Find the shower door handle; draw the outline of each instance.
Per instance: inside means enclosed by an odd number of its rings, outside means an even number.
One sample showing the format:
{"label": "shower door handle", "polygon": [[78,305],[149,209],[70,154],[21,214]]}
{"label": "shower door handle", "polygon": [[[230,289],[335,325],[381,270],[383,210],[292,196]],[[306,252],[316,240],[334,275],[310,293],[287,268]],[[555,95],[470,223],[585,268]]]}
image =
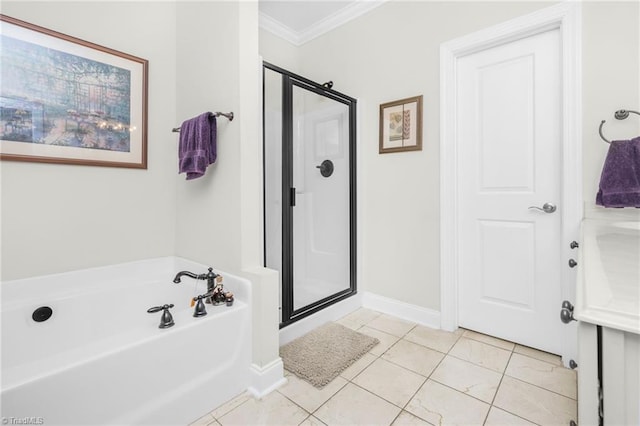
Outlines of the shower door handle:
{"label": "shower door handle", "polygon": [[290,205],[291,207],[295,207],[296,203],[296,188],[291,186],[290,191],[289,197],[290,201]]}

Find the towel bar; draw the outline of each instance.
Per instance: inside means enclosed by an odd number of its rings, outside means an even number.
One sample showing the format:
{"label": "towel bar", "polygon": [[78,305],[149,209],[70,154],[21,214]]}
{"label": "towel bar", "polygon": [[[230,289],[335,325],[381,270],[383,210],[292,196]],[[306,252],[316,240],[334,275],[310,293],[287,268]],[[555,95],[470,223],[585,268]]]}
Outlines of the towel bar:
{"label": "towel bar", "polygon": [[[614,117],[619,120],[623,120],[629,117],[629,113],[640,115],[640,112],[635,111],[631,110],[626,110],[622,109],[615,112]],[[606,120],[602,120],[600,125],[599,128],[599,134],[602,139],[606,142],[610,144],[611,142],[603,135],[602,128]]]}
{"label": "towel bar", "polygon": [[[219,112],[214,112],[213,115],[217,117],[219,116],[223,116],[229,119],[229,121],[233,121],[234,117],[234,113],[232,112],[227,113]],[[172,129],[172,132],[180,132],[180,127],[177,127]]]}

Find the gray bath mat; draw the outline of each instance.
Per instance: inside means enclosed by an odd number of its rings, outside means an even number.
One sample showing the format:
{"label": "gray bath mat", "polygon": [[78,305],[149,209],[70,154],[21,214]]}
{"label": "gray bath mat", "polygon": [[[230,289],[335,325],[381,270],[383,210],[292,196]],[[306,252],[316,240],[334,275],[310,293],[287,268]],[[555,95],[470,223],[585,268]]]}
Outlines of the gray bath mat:
{"label": "gray bath mat", "polygon": [[355,331],[336,323],[328,323],[285,345],[280,348],[280,355],[284,364],[284,368],[318,388],[322,388],[377,344],[380,340]]}

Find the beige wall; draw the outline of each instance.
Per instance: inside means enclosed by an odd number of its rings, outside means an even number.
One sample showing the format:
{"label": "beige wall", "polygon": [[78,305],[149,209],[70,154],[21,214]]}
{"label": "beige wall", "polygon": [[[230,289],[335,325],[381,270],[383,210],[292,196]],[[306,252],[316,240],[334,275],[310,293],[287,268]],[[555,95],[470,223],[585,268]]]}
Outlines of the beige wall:
{"label": "beige wall", "polygon": [[292,72],[297,73],[299,64],[299,57],[298,48],[287,41],[267,31],[260,29],[259,32],[259,51],[264,61],[271,63]]}
{"label": "beige wall", "polygon": [[[149,107],[148,170],[138,170],[9,162],[0,162],[2,182],[2,280],[8,280],[174,254],[250,278],[253,284],[254,306],[254,362],[259,368],[278,358],[277,276],[261,267],[261,192],[261,66],[258,56],[258,30],[257,3],[253,2],[3,2],[1,13],[138,56],[149,60]],[[178,135],[170,131],[183,121],[205,111],[232,111],[237,115],[233,122],[218,118],[218,159],[202,178],[190,181],[177,174]]]}
{"label": "beige wall", "polygon": [[[149,60],[149,81],[148,170],[41,164],[2,161],[2,243],[3,279],[19,278],[158,256],[176,254],[225,269],[239,270],[241,266],[240,212],[242,171],[241,146],[253,143],[252,153],[260,150],[259,66],[257,49],[257,9],[255,3],[244,4],[242,20],[240,14],[241,4],[233,2],[104,2],[3,2],[2,13],[141,57]],[[218,161],[208,169],[205,177],[190,181],[177,174],[178,135],[170,130],[184,120],[205,111],[233,111],[237,114],[233,123],[222,117],[218,119]],[[259,186],[261,173],[256,168],[245,179]],[[255,17],[251,28],[246,28],[253,7]],[[259,253],[252,247],[254,263],[259,262]],[[241,72],[248,83],[240,84]]]}
{"label": "beige wall", "polygon": [[598,130],[601,120],[606,120],[603,131],[608,140],[627,139],[640,135],[640,117],[632,115],[629,119],[622,121],[615,120],[613,116],[615,111],[621,109],[640,110],[640,2],[618,2],[603,1],[583,3],[583,166],[584,170],[583,193],[585,204],[585,213],[586,217],[621,215],[640,220],[640,211],[636,209],[606,209],[595,206],[595,196],[597,192],[603,163],[608,147],[599,137]]}
{"label": "beige wall", "polygon": [[[363,242],[360,246],[363,272],[359,278],[359,289],[435,310],[440,310],[439,183],[439,45],[444,42],[553,4],[542,2],[412,2],[392,1],[345,25],[297,48],[297,61],[292,61],[288,53],[283,59],[297,65],[297,72],[315,81],[334,80],[334,89],[359,98],[359,148],[361,157],[359,189],[362,197],[360,208]],[[611,119],[614,110],[621,108],[640,109],[638,3],[589,2],[584,4],[583,35],[584,81],[583,99],[584,135],[584,195],[587,208],[592,208],[606,145],[597,137],[597,127],[603,117]],[[378,155],[378,124],[379,104],[420,94],[424,95],[423,151]],[[277,49],[271,43],[271,36],[261,30],[261,55],[278,65]],[[640,119],[626,123],[626,130],[618,129],[621,134],[637,136]],[[613,127],[621,123],[607,123]]]}
{"label": "beige wall", "polygon": [[237,111],[240,103],[238,82],[239,61],[238,5],[232,2],[177,3],[177,106],[178,122],[190,118],[204,111],[233,111],[238,117],[232,121],[218,117],[217,162],[208,168],[205,177],[189,181],[181,174],[178,179],[177,195],[176,253],[180,256],[227,270],[240,268],[240,219],[239,215],[240,167],[240,124],[243,118]]}
{"label": "beige wall", "polygon": [[4,161],[0,162],[1,186],[2,279],[7,280],[60,272],[173,254],[176,216],[176,136],[169,131],[176,125],[176,69],[175,64],[176,34],[175,3],[29,2],[3,2],[1,13],[149,60],[148,170],[144,170]]}
{"label": "beige wall", "polygon": [[205,177],[187,182],[183,174],[177,179],[176,254],[227,271],[244,275],[253,282],[253,363],[262,368],[278,357],[278,276],[262,268],[262,174],[261,103],[261,64],[258,57],[258,25],[257,4],[249,2],[178,2],[177,7],[177,114],[180,121],[205,111],[233,111],[236,117],[231,122],[221,117],[218,120],[218,159],[207,171]]}

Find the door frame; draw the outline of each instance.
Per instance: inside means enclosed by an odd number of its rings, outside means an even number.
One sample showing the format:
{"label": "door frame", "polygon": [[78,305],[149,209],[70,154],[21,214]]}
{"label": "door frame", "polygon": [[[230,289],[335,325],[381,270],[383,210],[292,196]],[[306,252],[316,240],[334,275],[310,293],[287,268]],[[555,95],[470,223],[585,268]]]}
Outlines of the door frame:
{"label": "door frame", "polygon": [[[458,260],[459,234],[458,178],[460,166],[458,160],[456,83],[458,79],[457,60],[465,56],[520,39],[558,28],[561,36],[562,127],[561,170],[561,196],[559,212],[562,224],[561,252],[564,260],[577,256],[569,247],[569,242],[579,239],[579,228],[583,213],[582,188],[582,150],[581,49],[582,45],[581,6],[579,2],[565,2],[441,44],[440,49],[440,205],[441,329],[452,331],[458,327],[458,272],[460,266]],[[577,330],[575,324],[565,325],[560,320],[561,301],[558,301],[558,327],[563,327],[563,362],[568,365],[569,359],[577,357]],[[561,292],[563,300],[575,301],[576,270],[566,267],[561,276],[562,287]]]}

